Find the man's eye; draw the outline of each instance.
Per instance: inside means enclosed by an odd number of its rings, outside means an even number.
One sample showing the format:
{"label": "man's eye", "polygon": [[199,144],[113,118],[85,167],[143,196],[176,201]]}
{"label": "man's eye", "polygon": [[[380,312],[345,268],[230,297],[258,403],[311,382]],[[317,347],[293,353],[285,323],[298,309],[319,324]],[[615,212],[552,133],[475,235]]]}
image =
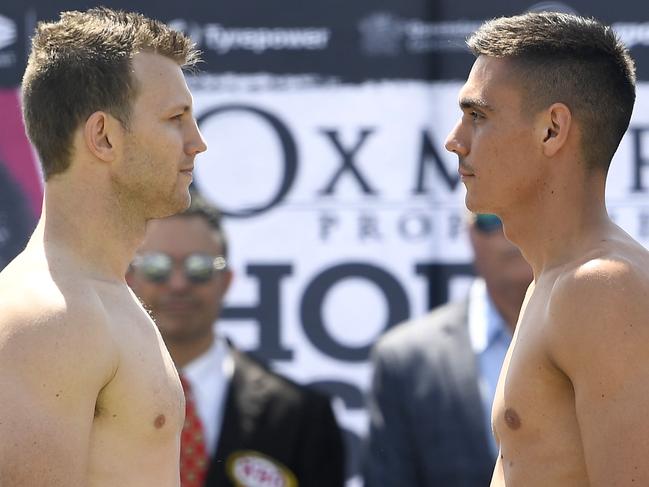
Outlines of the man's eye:
{"label": "man's eye", "polygon": [[473,120],[477,120],[483,117],[482,116],[480,113],[479,113],[475,111],[472,111],[471,110],[470,115]]}

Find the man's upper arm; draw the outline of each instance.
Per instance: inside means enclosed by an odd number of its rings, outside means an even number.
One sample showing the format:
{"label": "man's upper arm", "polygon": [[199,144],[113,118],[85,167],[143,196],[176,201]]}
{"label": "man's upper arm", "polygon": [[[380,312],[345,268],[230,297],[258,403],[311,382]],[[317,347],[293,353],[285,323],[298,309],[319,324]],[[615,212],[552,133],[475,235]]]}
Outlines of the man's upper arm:
{"label": "man's upper arm", "polygon": [[574,389],[576,414],[580,430],[590,484],[594,487],[606,487],[616,485],[649,485],[649,349],[649,288],[646,277],[632,269],[616,263],[601,263],[601,265],[569,279],[567,284],[558,289],[563,295],[553,299],[550,321],[559,338],[553,348],[556,353],[557,363],[571,381]]}
{"label": "man's upper arm", "polygon": [[102,319],[101,313],[86,313],[87,321],[74,316],[63,307],[56,309],[40,309],[37,305],[27,309],[3,308],[0,320],[0,458],[0,486],[7,487],[29,486],[34,487],[82,487],[86,485],[87,461],[96,400],[100,390],[107,381],[109,344],[104,341],[105,350],[102,346],[104,324],[93,322]]}

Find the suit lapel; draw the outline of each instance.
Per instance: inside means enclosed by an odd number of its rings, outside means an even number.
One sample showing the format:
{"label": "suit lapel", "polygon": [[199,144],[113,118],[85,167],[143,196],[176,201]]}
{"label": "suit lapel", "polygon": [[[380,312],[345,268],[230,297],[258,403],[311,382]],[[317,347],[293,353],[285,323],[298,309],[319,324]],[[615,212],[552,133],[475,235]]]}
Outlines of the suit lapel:
{"label": "suit lapel", "polygon": [[233,378],[233,397],[235,398],[237,408],[240,412],[240,418],[241,432],[247,437],[255,431],[255,425],[263,413],[268,395],[267,375],[262,373],[262,370],[253,362],[233,347],[232,351],[234,359],[235,367]]}
{"label": "suit lapel", "polygon": [[223,435],[231,424],[232,429],[236,429],[237,437],[237,443],[241,444],[243,438],[247,438],[255,431],[255,425],[265,409],[264,405],[267,398],[268,392],[266,377],[255,364],[233,347],[229,347],[234,363],[234,370],[228,393],[223,424]]}
{"label": "suit lapel", "polygon": [[222,483],[226,480],[225,469],[225,463],[232,452],[239,450],[246,449],[254,439],[252,436],[256,430],[255,426],[260,419],[264,410],[268,395],[267,381],[257,365],[228,343],[229,348],[234,364],[234,369],[228,390],[223,416],[221,433],[218,440],[217,449],[212,462],[206,485],[230,485],[230,483]]}

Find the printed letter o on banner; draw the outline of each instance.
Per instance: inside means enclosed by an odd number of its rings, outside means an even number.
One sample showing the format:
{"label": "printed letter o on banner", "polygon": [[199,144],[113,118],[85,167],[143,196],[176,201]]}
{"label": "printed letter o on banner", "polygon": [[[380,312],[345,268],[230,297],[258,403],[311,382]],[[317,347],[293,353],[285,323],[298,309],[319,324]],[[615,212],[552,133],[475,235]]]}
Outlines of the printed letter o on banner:
{"label": "printed letter o on banner", "polygon": [[386,328],[407,319],[409,314],[409,301],[404,289],[394,276],[385,270],[370,264],[350,263],[335,266],[326,270],[314,278],[306,288],[301,303],[300,315],[305,334],[314,346],[327,355],[338,360],[353,362],[361,362],[367,360],[372,343],[361,347],[351,347],[343,345],[333,339],[327,330],[323,317],[322,309],[324,298],[331,288],[339,282],[348,278],[362,278],[368,280],[377,285],[384,295],[387,302],[388,314]]}
{"label": "printed letter o on banner", "polygon": [[278,136],[283,151],[284,171],[280,185],[274,196],[267,202],[258,206],[244,209],[229,209],[219,204],[223,214],[230,217],[239,218],[245,218],[255,216],[269,210],[282,201],[292,187],[297,173],[298,161],[297,147],[293,138],[286,125],[276,116],[271,113],[249,105],[233,104],[219,106],[203,113],[197,118],[197,122],[200,128],[210,118],[225,112],[234,111],[240,111],[249,112],[258,116],[268,122]]}

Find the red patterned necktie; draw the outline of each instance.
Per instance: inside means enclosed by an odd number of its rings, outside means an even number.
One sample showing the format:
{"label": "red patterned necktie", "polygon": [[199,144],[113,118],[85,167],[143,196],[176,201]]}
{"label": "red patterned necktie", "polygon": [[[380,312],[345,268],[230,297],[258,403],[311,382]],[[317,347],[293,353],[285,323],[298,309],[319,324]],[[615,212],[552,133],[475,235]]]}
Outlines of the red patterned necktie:
{"label": "red patterned necktie", "polygon": [[180,468],[181,487],[203,487],[208,465],[208,458],[205,444],[204,431],[201,421],[197,413],[196,406],[189,382],[184,377],[180,376],[181,381],[185,395],[186,405],[186,409],[185,420],[181,435]]}

